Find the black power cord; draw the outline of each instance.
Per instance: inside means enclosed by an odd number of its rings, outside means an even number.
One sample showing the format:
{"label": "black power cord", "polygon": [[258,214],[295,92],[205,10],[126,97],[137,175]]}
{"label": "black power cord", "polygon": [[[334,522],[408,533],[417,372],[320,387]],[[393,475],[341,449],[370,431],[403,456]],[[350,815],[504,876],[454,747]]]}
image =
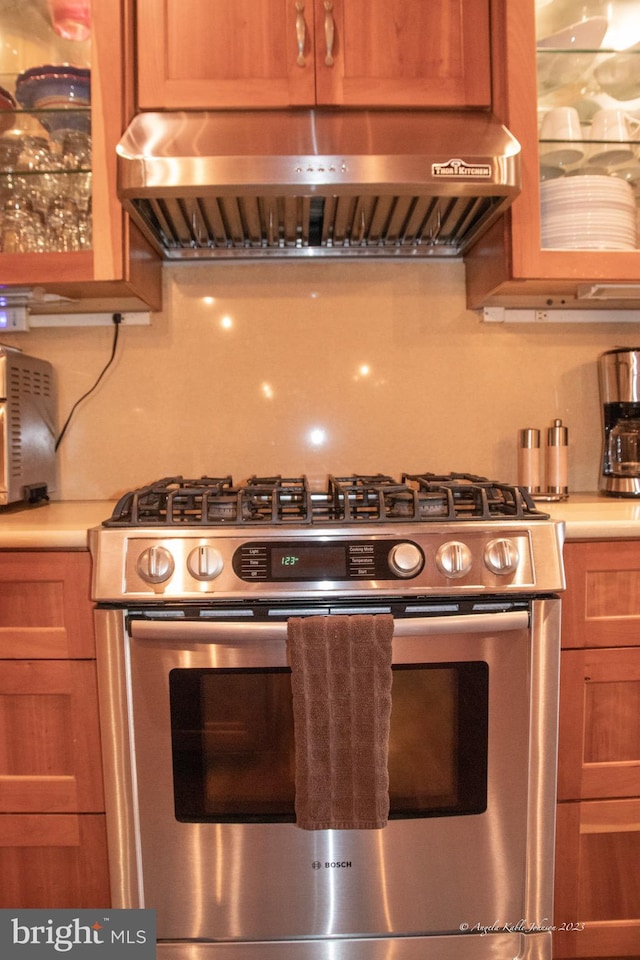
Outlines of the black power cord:
{"label": "black power cord", "polygon": [[119,335],[119,331],[123,318],[121,313],[113,313],[112,318],[114,326],[114,333],[110,358],[106,364],[92,387],[74,403],[55,443],[55,451],[57,451],[67,430],[76,409],[98,386],[109,368],[112,364],[115,358]]}

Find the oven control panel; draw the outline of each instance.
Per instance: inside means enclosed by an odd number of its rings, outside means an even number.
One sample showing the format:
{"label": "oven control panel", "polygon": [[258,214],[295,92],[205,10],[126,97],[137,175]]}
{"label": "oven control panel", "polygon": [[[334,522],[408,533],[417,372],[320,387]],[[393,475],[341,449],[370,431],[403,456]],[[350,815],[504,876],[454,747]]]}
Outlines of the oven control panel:
{"label": "oven control panel", "polygon": [[293,582],[311,582],[355,580],[406,579],[418,575],[424,566],[424,553],[418,544],[408,540],[343,540],[332,542],[322,542],[307,540],[293,540],[274,543],[261,541],[245,543],[233,555],[233,570],[242,581]]}
{"label": "oven control panel", "polygon": [[283,532],[282,536],[238,536],[236,531],[153,536],[109,531],[113,549],[100,552],[95,575],[101,580],[101,599],[152,597],[159,599],[198,599],[205,595],[222,598],[340,595],[360,596],[382,588],[399,593],[448,595],[469,592],[534,591],[548,581],[553,589],[561,589],[556,529],[553,524],[541,524],[532,529],[480,524],[467,524],[464,531],[430,525],[429,531],[392,530],[386,535],[367,536],[357,531],[342,536],[325,529],[320,537],[301,530]]}

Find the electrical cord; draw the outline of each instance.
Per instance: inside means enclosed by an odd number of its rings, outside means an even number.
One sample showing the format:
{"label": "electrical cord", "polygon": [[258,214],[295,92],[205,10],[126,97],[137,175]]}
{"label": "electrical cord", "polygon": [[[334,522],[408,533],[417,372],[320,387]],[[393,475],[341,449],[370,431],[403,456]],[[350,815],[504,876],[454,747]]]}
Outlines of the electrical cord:
{"label": "electrical cord", "polygon": [[112,318],[114,326],[114,333],[110,358],[102,370],[92,387],[75,402],[70,411],[55,444],[54,450],[57,451],[60,445],[75,412],[77,408],[89,395],[93,393],[114,361],[118,342],[119,331],[123,318],[121,313],[113,313]]}

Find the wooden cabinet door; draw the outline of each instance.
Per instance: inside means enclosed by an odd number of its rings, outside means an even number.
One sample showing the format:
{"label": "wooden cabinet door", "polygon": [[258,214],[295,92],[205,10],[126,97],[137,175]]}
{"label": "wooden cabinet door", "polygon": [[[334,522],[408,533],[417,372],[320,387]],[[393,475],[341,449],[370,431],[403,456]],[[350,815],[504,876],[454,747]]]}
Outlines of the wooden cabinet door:
{"label": "wooden cabinet door", "polygon": [[138,106],[142,109],[193,109],[246,107],[263,108],[313,104],[315,97],[313,0],[154,0],[137,0],[137,48]]}
{"label": "wooden cabinet door", "polygon": [[0,551],[0,660],[11,658],[34,659],[95,658],[93,608],[90,598],[90,557],[88,551],[9,551]]}
{"label": "wooden cabinet door", "polygon": [[606,649],[566,650],[562,651],[561,672],[558,780],[558,799],[565,800],[620,797],[640,797],[640,647]]}
{"label": "wooden cabinet door", "polygon": [[50,909],[57,908],[76,909],[106,907],[110,906],[110,899],[105,820],[104,815],[0,815],[0,909]]}
{"label": "wooden cabinet door", "polygon": [[640,800],[617,799],[577,803],[562,803],[558,805],[557,824],[555,905],[554,916],[554,958],[638,958],[640,952]]}
{"label": "wooden cabinet door", "polygon": [[0,663],[0,813],[23,813],[104,812],[104,806],[95,666],[94,661],[13,660]]}
{"label": "wooden cabinet door", "polygon": [[458,107],[491,105],[489,0],[316,0],[316,99],[319,104],[357,106]]}
{"label": "wooden cabinet door", "polygon": [[[162,300],[162,264],[158,255],[123,211],[116,189],[116,146],[133,113],[133,60],[130,54],[125,57],[131,26],[131,0],[101,0],[92,4],[91,69],[91,127],[92,155],[91,218],[93,227],[91,249],[65,252],[0,253],[0,285],[27,287],[42,286],[47,292],[84,302],[86,311],[160,309]],[[46,24],[45,4],[32,0],[31,5],[38,21]],[[17,77],[3,78],[3,85],[13,86]],[[23,63],[25,70],[43,61]],[[28,122],[37,125],[38,119],[34,114]]]}
{"label": "wooden cabinet door", "polygon": [[[535,0],[491,0],[495,15],[492,25],[494,76],[494,112],[521,144],[522,191],[504,217],[500,218],[465,257],[466,269],[467,304],[470,310],[492,305],[538,307],[544,310],[578,305],[587,308],[629,308],[634,300],[637,308],[640,296],[630,300],[628,291],[616,299],[613,292],[605,301],[582,299],[582,290],[595,284],[636,284],[640,273],[640,250],[554,249],[542,247],[540,204],[541,199],[538,130],[537,62]],[[580,87],[566,87],[567,104],[573,103],[572,90]]]}
{"label": "wooden cabinet door", "polygon": [[567,582],[567,591],[563,599],[562,648],[583,647],[640,646],[640,540],[616,541],[571,542],[565,544],[564,557]]}
{"label": "wooden cabinet door", "polygon": [[266,108],[313,105],[462,107],[490,105],[489,0],[232,0],[137,0],[138,106],[142,109]]}

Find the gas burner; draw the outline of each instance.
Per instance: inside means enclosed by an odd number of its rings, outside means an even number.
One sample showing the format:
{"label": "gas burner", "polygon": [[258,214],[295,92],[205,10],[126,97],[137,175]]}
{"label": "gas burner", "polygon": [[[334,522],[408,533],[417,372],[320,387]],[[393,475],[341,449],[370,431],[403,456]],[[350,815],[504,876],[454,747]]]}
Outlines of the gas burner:
{"label": "gas burner", "polygon": [[[438,513],[441,519],[454,519],[533,518],[539,513],[527,491],[521,487],[489,480],[484,477],[464,473],[458,474],[440,475],[426,473],[422,474],[403,474],[403,481],[416,484],[421,496],[421,508],[427,514]],[[442,510],[446,502],[446,512],[439,513],[439,505]]]}
{"label": "gas burner", "polygon": [[329,475],[326,490],[312,491],[305,475],[295,478],[251,476],[244,484],[235,486],[231,477],[186,479],[180,476],[167,478],[127,493],[121,498],[104,526],[142,527],[161,526],[220,526],[308,524],[348,524],[521,519],[546,519],[523,488],[488,480],[484,477],[463,473],[440,474],[426,473],[402,474],[401,481],[383,474],[340,477]]}

